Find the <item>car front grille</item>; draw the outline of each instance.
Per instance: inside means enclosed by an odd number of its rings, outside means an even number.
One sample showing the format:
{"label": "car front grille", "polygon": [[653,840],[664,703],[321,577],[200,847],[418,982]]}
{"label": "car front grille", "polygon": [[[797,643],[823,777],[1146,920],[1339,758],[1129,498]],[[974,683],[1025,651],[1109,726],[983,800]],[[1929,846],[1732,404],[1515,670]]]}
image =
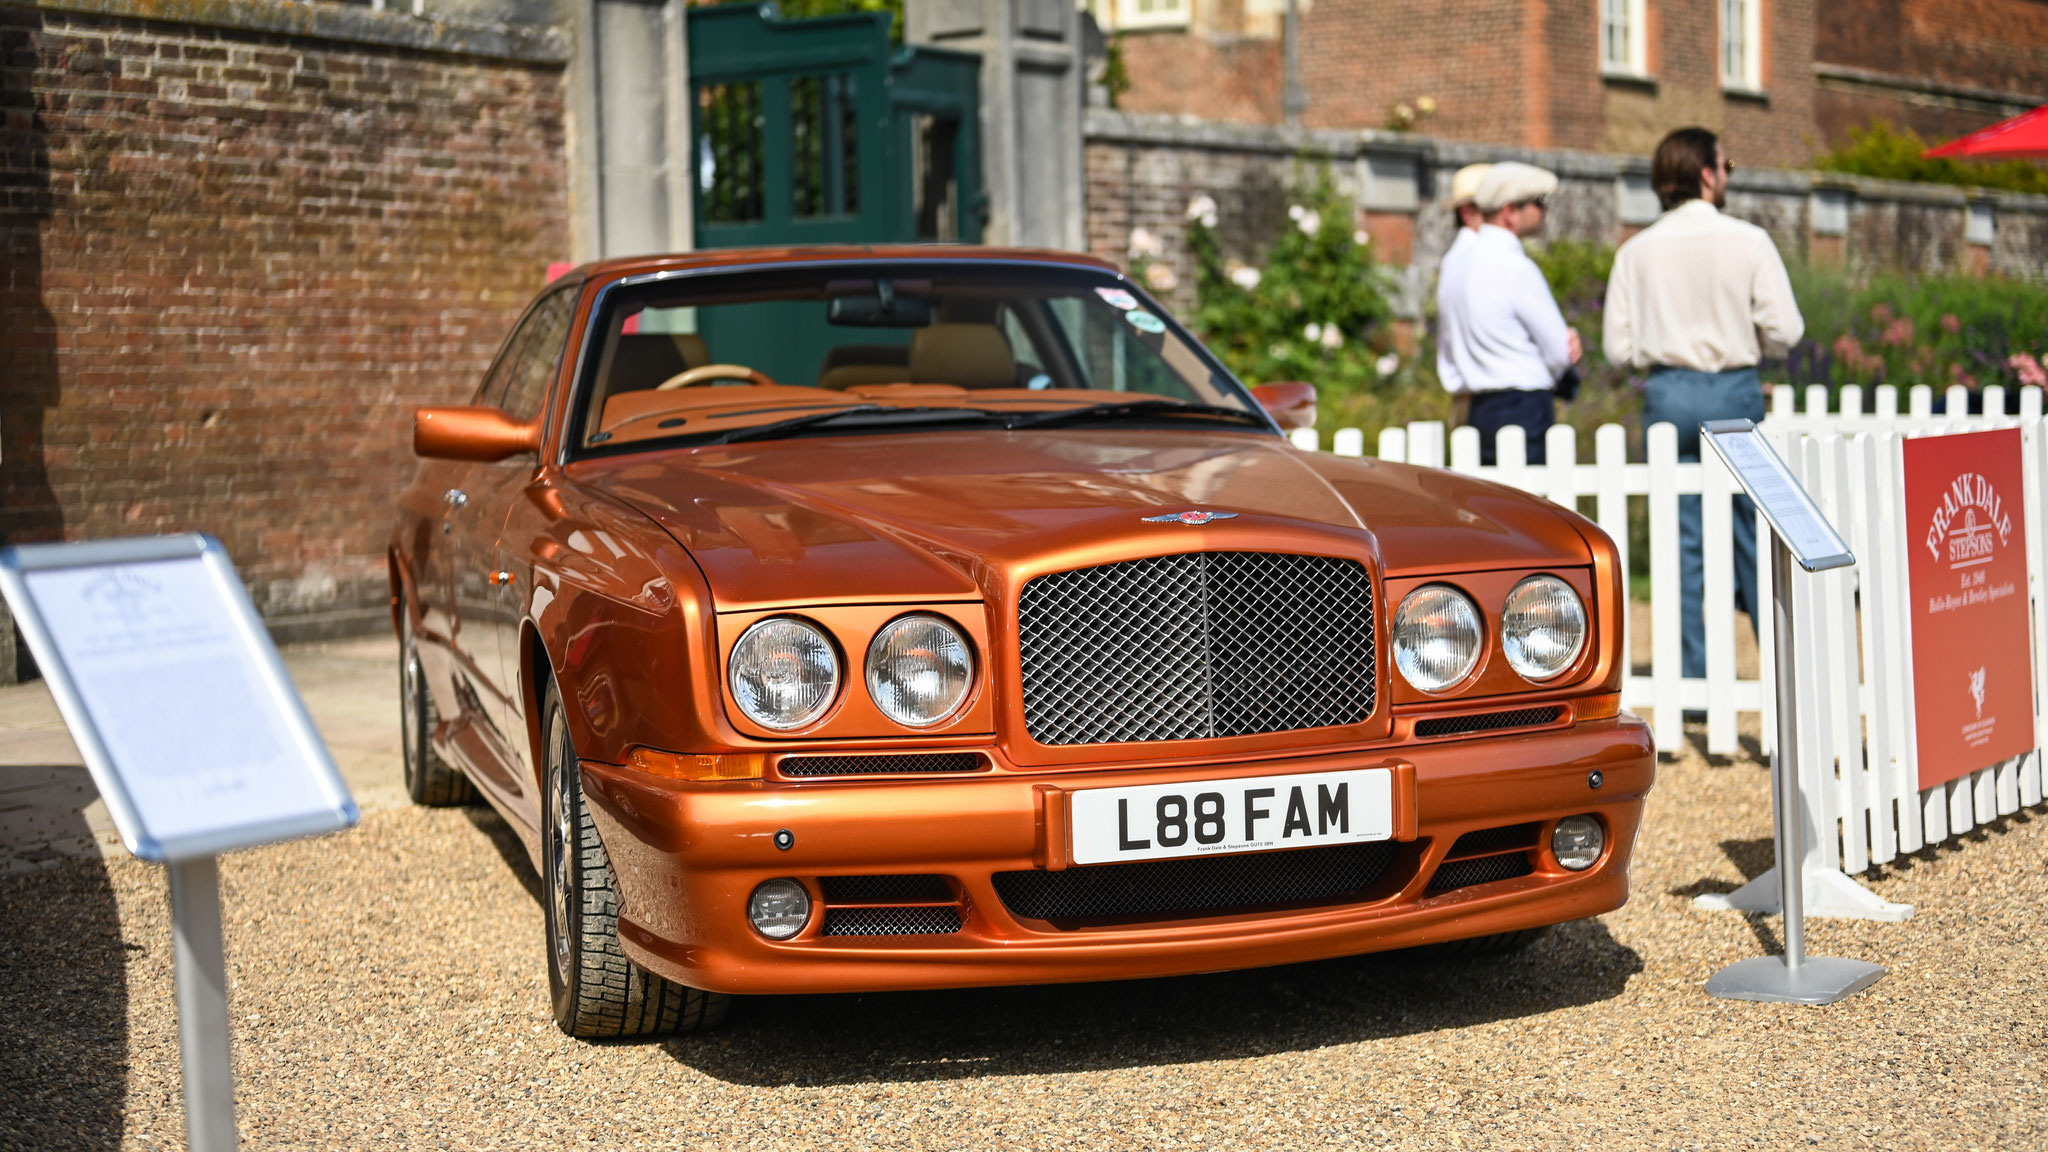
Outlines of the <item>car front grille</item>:
{"label": "car front grille", "polygon": [[1395,851],[1388,841],[1277,851],[1076,867],[1058,871],[1028,870],[995,873],[992,880],[999,897],[1012,915],[1041,920],[1122,920],[1180,914],[1246,911],[1355,897],[1380,879]]}
{"label": "car front grille", "polygon": [[1352,724],[1366,720],[1374,710],[1376,685],[1372,587],[1367,568],[1354,560],[1277,553],[1201,552],[1141,559],[1039,576],[1025,583],[1018,606],[1025,715],[1029,732],[1040,744],[1061,745],[1213,738]]}

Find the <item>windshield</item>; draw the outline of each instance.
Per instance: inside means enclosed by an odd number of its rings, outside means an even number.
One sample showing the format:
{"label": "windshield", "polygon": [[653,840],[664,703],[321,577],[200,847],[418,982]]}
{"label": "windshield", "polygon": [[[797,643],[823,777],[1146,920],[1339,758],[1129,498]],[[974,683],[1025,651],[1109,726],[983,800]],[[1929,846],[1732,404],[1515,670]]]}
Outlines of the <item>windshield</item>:
{"label": "windshield", "polygon": [[751,438],[927,429],[952,424],[1052,428],[1093,421],[1156,425],[1199,420],[1260,431],[1271,426],[1251,398],[1205,351],[1170,325],[1157,305],[1111,274],[1077,267],[893,261],[886,264],[838,264],[719,273],[616,287],[600,307],[595,353],[585,359],[573,432],[578,448],[601,452]]}

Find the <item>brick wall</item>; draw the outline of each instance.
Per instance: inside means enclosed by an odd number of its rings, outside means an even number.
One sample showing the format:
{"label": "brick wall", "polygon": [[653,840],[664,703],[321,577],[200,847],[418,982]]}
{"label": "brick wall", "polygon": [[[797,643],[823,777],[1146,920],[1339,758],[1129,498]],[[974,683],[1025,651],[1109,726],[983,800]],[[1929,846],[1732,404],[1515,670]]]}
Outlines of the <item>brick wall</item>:
{"label": "brick wall", "polygon": [[2048,10],[2037,0],[1834,0],[1825,7],[1829,18],[1818,28],[1814,55],[1823,67],[1816,117],[1822,133],[1832,144],[1875,118],[1912,128],[1930,140],[1942,140],[1972,131],[2048,100]]}
{"label": "brick wall", "polygon": [[250,12],[281,26],[339,19],[375,33],[388,18],[398,44],[0,6],[0,444],[0,541],[13,542],[202,531],[222,539],[267,617],[287,636],[363,627],[385,595],[384,549],[392,496],[415,467],[408,440],[413,406],[466,398],[517,312],[568,250],[563,76],[559,46],[513,58],[403,46],[428,23],[359,10],[301,15],[319,5],[213,2],[214,13]]}
{"label": "brick wall", "polygon": [[[1764,0],[1763,92],[1724,91],[1719,74],[1720,0],[1669,0],[1647,6],[1648,76],[1627,81],[1603,77],[1599,63],[1599,0],[1489,0],[1450,7],[1427,0],[1320,0],[1302,12],[1300,66],[1309,101],[1303,122],[1310,127],[1353,130],[1389,127],[1392,108],[1427,97],[1436,107],[1415,126],[1435,138],[1499,145],[1646,154],[1667,131],[1700,123],[1741,142],[1741,155],[1749,163],[1802,166],[1819,147],[1814,73],[1816,21],[1840,22],[1844,17],[1814,0]],[[1233,95],[1246,80],[1235,71],[1270,66],[1276,91],[1280,58],[1240,59],[1221,52],[1222,38],[1205,23],[1205,10],[1238,0],[1195,0],[1195,24],[1185,31],[1128,33],[1124,47],[1134,86],[1119,105],[1127,112],[1184,115],[1215,121],[1278,123],[1277,109]]]}
{"label": "brick wall", "polygon": [[1799,167],[1808,162],[1820,146],[1815,120],[1814,45],[1816,13],[1815,0],[1764,0],[1762,93],[1752,94],[1724,91],[1719,70],[1719,5],[1712,0],[1689,0],[1684,4],[1652,5],[1651,35],[1648,42],[1650,82],[1605,81],[1604,132],[1588,146],[1620,154],[1648,156],[1662,137],[1672,129],[1691,124],[1708,127],[1727,139],[1728,154],[1740,164]]}

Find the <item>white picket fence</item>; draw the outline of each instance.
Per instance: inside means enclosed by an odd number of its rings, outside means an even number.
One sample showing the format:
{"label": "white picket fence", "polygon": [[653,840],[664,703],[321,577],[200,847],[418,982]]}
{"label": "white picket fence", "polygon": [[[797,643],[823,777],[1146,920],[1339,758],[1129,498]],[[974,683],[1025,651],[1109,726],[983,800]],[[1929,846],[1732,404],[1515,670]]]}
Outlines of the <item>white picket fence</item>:
{"label": "white picket fence", "polygon": [[[2044,633],[2044,475],[2048,475],[2041,389],[2022,389],[2018,417],[2006,415],[2003,389],[1985,388],[1985,416],[1967,416],[1967,391],[1949,389],[1943,414],[1934,414],[1932,389],[1913,387],[1901,412],[1897,388],[1880,386],[1866,414],[1862,389],[1843,388],[1840,409],[1830,411],[1826,387],[1807,388],[1803,407],[1794,388],[1776,387],[1764,433],[1813,494],[1858,558],[1855,566],[1795,578],[1802,783],[1809,819],[1807,871],[1858,872],[2042,801],[2048,719],[2039,703],[2048,687],[2048,633]],[[1506,483],[1587,512],[1621,547],[1626,572],[1630,497],[1645,498],[1649,526],[1651,646],[1647,673],[1632,665],[1623,685],[1626,706],[1651,710],[1657,748],[1672,752],[1682,745],[1681,710],[1705,710],[1707,751],[1720,755],[1738,751],[1737,714],[1759,713],[1765,752],[1775,736],[1769,527],[1758,517],[1759,677],[1737,676],[1731,533],[1735,479],[1711,452],[1704,463],[1679,463],[1676,428],[1662,423],[1646,430],[1646,460],[1629,461],[1627,431],[1612,423],[1596,430],[1591,461],[1581,457],[1575,428],[1558,424],[1546,432],[1546,465],[1528,465],[1523,430],[1507,427],[1497,436],[1497,466],[1481,467],[1478,430],[1419,423],[1380,433],[1379,458],[1441,467]],[[2037,682],[2034,752],[1921,792],[1911,726],[1904,536],[1898,506],[1901,438],[2020,426],[2026,447],[2026,517]],[[1678,507],[1681,494],[1702,494],[1706,676],[1697,680],[1681,676]],[[1332,440],[1336,455],[1364,456],[1363,433],[1344,428]],[[1294,435],[1296,445],[1314,451],[1317,435],[1310,429]]]}

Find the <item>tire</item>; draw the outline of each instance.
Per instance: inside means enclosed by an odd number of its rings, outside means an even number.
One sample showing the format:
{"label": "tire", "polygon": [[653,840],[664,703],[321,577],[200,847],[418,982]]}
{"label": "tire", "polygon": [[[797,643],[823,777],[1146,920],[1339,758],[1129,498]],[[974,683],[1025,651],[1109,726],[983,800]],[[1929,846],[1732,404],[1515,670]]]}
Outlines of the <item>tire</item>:
{"label": "tire", "polygon": [[404,781],[409,797],[417,804],[432,807],[458,806],[473,802],[478,796],[470,780],[433,750],[431,737],[440,720],[426,683],[408,605],[400,602],[401,629],[400,678]]}
{"label": "tire", "polygon": [[689,988],[648,972],[626,958],[618,939],[616,887],[607,854],[589,814],[559,692],[551,682],[544,705],[546,764],[542,798],[542,882],[547,958],[553,1017],[564,1033],[577,1038],[610,1038],[693,1032],[713,1028],[725,1019],[731,999],[726,995]]}
{"label": "tire", "polygon": [[1551,926],[1546,925],[1537,927],[1423,946],[1411,950],[1414,955],[1448,959],[1505,955],[1523,950],[1547,934]]}

